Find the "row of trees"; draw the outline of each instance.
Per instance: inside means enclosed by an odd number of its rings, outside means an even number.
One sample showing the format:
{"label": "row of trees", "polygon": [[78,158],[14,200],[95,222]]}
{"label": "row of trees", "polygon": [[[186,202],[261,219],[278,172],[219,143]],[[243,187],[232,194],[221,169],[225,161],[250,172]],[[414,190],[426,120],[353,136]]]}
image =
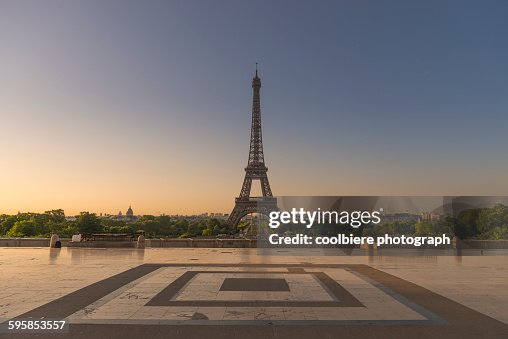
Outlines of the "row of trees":
{"label": "row of trees", "polygon": [[387,224],[376,226],[369,225],[365,229],[363,235],[370,236],[374,236],[387,234],[394,235],[428,236],[440,236],[443,234],[453,237],[455,235],[454,231],[453,218],[446,218],[441,220],[432,222],[424,220],[418,221],[397,221]]}
{"label": "row of trees", "polygon": [[454,224],[455,233],[461,238],[495,239],[508,239],[508,207],[502,204],[498,204],[491,208],[473,209],[466,210],[460,213]]}
{"label": "row of trees", "polygon": [[348,234],[352,234],[356,236],[375,236],[387,234],[394,235],[423,236],[441,236],[443,233],[450,237],[457,236],[462,239],[490,239],[494,240],[503,239],[508,239],[508,207],[499,203],[493,207],[489,208],[468,209],[459,213],[457,217],[445,217],[435,221],[419,220],[398,221],[390,223],[376,225],[370,224],[366,224],[358,228],[352,228],[348,225],[326,224],[315,225],[310,229],[306,229],[301,224],[295,225],[283,225],[277,229],[280,234],[286,231],[294,233],[304,233],[312,236],[323,235],[333,236],[339,233]]}
{"label": "row of trees", "polygon": [[[213,236],[226,233],[228,229],[225,221],[213,218],[197,220],[147,215],[131,222],[105,218],[99,218],[95,213],[83,212],[73,220],[67,220],[62,209],[37,213],[22,213],[15,215],[0,215],[0,236],[15,237],[47,237],[54,233],[64,237],[70,237],[74,234],[81,233],[131,233],[139,231],[144,231],[147,237],[182,237]],[[401,234],[422,236],[455,235],[462,239],[508,239],[508,207],[499,203],[491,208],[468,209],[461,212],[456,218],[448,217],[435,222],[425,221],[399,221],[382,225],[365,225],[355,230],[346,225],[318,225],[305,232],[309,234],[322,234],[352,233],[359,235]],[[279,232],[290,230],[294,232],[299,231],[291,226],[280,227]],[[249,225],[244,222],[239,225],[239,229],[244,229]]]}
{"label": "row of trees", "polygon": [[146,215],[132,222],[98,217],[95,213],[82,212],[73,220],[67,220],[62,209],[37,213],[22,213],[15,215],[0,215],[0,236],[11,237],[47,237],[53,234],[57,234],[61,237],[70,237],[74,234],[83,233],[132,233],[140,231],[144,231],[147,237],[181,237],[212,236],[227,233],[227,226],[225,221],[213,218],[196,220],[176,218],[165,216],[158,216]]}
{"label": "row of trees", "polygon": [[425,221],[414,221],[396,222],[380,226],[366,228],[364,234],[373,235],[388,233],[389,234],[400,234],[424,236],[437,236],[443,234],[451,236],[455,235],[462,239],[490,239],[494,240],[501,239],[508,239],[508,207],[502,204],[498,204],[491,208],[468,209],[460,212],[456,218],[448,217],[435,222]]}

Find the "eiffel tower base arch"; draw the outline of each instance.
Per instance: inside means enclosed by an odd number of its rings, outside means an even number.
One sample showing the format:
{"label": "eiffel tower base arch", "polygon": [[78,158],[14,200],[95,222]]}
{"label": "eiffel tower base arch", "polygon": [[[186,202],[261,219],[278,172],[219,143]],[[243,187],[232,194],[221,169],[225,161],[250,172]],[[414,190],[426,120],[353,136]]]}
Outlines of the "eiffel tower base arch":
{"label": "eiffel tower base arch", "polygon": [[228,223],[230,231],[234,232],[239,223],[243,217],[249,214],[253,213],[257,213],[262,214],[268,216],[270,212],[278,210],[277,203],[277,199],[274,197],[265,197],[263,198],[254,198],[244,199],[236,198],[235,206],[228,219]]}

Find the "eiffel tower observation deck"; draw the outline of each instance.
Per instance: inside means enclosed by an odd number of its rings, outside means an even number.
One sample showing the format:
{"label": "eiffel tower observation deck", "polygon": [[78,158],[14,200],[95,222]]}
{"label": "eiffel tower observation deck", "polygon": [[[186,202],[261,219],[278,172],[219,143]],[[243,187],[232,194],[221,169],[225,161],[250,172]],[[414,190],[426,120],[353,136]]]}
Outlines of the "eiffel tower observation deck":
{"label": "eiffel tower observation deck", "polygon": [[[267,174],[268,169],[265,164],[262,138],[261,123],[260,93],[261,81],[258,74],[257,62],[255,76],[252,81],[253,95],[252,116],[250,145],[248,161],[245,171],[246,172],[243,184],[239,195],[235,200],[235,206],[229,217],[228,222],[230,228],[234,230],[242,218],[247,214],[256,213],[267,214],[271,211],[277,209],[276,202],[276,198],[273,197]],[[253,180],[259,181],[261,185],[262,197],[251,197],[251,189]]]}

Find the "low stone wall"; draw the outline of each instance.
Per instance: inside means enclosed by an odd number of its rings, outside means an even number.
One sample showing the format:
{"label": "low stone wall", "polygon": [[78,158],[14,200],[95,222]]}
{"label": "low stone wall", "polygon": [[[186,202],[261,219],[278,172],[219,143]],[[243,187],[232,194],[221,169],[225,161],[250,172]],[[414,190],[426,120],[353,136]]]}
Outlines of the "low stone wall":
{"label": "low stone wall", "polygon": [[0,247],[49,247],[49,238],[0,238]]}
{"label": "low stone wall", "polygon": [[463,240],[459,242],[459,243],[462,248],[465,249],[471,248],[472,249],[508,249],[508,240]]}
{"label": "low stone wall", "polygon": [[[197,239],[188,238],[184,239],[145,239],[145,248],[163,248],[255,248],[257,244],[256,239]],[[63,247],[80,248],[137,248],[137,241],[128,241],[124,242],[114,241],[99,241],[71,242],[71,238],[60,238]],[[0,247],[49,247],[50,238],[0,238]]]}
{"label": "low stone wall", "polygon": [[135,241],[85,241],[83,242],[68,242],[66,247],[73,248],[136,248],[137,242]]}
{"label": "low stone wall", "polygon": [[[50,238],[0,238],[0,247],[49,247],[50,242]],[[67,244],[72,239],[68,238],[59,238],[63,246],[67,246]]]}
{"label": "low stone wall", "polygon": [[[145,243],[145,247],[160,248],[254,248],[258,245],[256,239],[224,239],[220,238],[214,239],[195,239],[190,238],[186,239],[146,239]],[[137,241],[132,241],[127,242],[107,241],[81,242],[73,243],[70,238],[60,238],[63,247],[122,248],[137,248]],[[0,247],[49,247],[50,238],[0,238]],[[508,240],[461,240],[459,246],[463,249],[508,249]],[[395,248],[400,246],[393,245],[383,247],[390,248]],[[436,248],[432,245],[431,248]]]}
{"label": "low stone wall", "polygon": [[247,248],[255,248],[257,245],[256,239],[195,239],[187,238],[189,239],[146,239],[146,247],[159,248],[172,248],[170,247],[179,248]]}

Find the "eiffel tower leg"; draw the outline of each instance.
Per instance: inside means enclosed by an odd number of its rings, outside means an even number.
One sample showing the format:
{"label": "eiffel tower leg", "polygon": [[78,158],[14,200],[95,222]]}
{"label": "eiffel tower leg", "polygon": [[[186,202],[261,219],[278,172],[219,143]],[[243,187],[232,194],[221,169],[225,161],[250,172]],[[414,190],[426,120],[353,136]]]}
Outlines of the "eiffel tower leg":
{"label": "eiffel tower leg", "polygon": [[267,175],[266,177],[260,179],[261,182],[262,194],[265,197],[271,197],[272,195],[271,189],[269,183]]}
{"label": "eiffel tower leg", "polygon": [[251,195],[250,194],[252,183],[252,178],[247,175],[249,174],[246,174],[239,197],[242,198],[247,198]]}
{"label": "eiffel tower leg", "polygon": [[230,230],[230,231],[234,231],[238,225],[242,217],[242,215],[243,209],[242,209],[237,206],[235,206],[235,207],[229,216],[227,223],[228,223]]}

